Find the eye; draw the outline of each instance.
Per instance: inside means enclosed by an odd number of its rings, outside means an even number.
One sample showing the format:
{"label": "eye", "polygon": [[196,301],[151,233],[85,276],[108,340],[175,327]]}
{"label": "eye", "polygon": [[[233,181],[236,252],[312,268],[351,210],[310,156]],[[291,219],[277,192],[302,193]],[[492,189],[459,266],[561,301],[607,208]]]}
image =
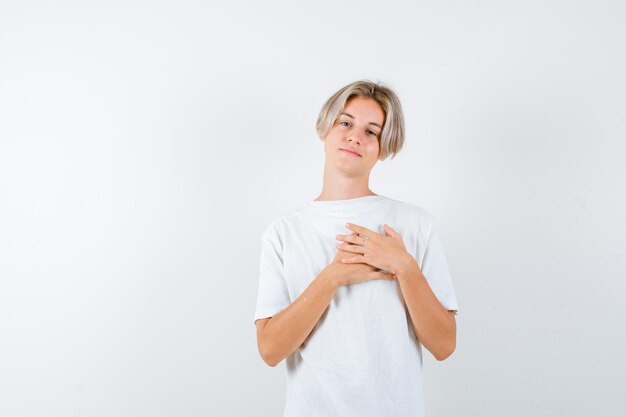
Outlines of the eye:
{"label": "eye", "polygon": [[377,133],[375,131],[371,130],[367,133],[373,134],[371,135],[377,136]]}
{"label": "eye", "polygon": [[[342,125],[345,123],[347,124],[351,123],[347,121],[343,121],[339,123]],[[343,125],[346,126],[348,125]]]}

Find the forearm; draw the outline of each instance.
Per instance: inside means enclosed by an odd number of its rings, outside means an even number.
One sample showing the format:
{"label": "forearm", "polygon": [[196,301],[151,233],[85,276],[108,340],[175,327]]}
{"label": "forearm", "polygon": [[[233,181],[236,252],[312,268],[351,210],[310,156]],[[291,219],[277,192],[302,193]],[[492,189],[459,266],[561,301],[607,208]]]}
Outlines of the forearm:
{"label": "forearm", "polygon": [[263,333],[263,339],[261,343],[263,350],[262,355],[264,360],[273,367],[303,344],[329,305],[334,296],[339,285],[330,271],[326,268],[289,306],[274,316],[266,323]]}
{"label": "forearm", "polygon": [[419,340],[438,360],[442,360],[449,356],[455,349],[456,343],[456,323],[454,318],[451,314],[439,301],[433,292],[414,258],[409,255],[406,262],[399,266],[396,273],[403,297],[408,309],[416,336]]}

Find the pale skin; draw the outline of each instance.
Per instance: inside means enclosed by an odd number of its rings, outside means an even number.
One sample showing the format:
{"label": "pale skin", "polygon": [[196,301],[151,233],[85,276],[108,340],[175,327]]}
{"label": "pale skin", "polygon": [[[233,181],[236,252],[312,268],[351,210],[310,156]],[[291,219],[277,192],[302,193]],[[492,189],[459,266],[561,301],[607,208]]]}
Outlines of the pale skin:
{"label": "pale skin", "polygon": [[[436,298],[413,256],[407,252],[402,237],[386,223],[383,227],[385,234],[380,234],[356,224],[348,223],[345,228],[353,233],[336,235],[339,245],[336,257],[289,306],[274,316],[256,321],[258,350],[268,365],[274,366],[302,345],[328,307],[339,286],[357,284],[373,279],[397,280],[410,317],[415,334],[424,347],[438,360],[444,360],[454,352],[456,345],[456,323],[453,311],[447,310]],[[384,120],[384,111],[374,99],[356,96],[349,100],[327,135],[323,138],[325,153],[325,166],[322,192],[316,200],[335,200],[355,198],[374,194],[369,187],[369,176],[378,159],[380,135]],[[341,149],[351,149],[359,155],[348,152]],[[380,269],[390,272],[386,273],[376,269]]]}

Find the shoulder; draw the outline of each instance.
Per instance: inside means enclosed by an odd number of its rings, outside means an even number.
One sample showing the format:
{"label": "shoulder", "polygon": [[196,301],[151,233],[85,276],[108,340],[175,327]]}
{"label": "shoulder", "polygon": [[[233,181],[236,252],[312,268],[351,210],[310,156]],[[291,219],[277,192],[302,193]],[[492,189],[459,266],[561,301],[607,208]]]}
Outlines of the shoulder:
{"label": "shoulder", "polygon": [[276,236],[280,236],[284,234],[289,229],[295,225],[299,220],[299,216],[297,211],[276,217],[271,220],[266,226],[262,233],[263,236],[268,235]]}

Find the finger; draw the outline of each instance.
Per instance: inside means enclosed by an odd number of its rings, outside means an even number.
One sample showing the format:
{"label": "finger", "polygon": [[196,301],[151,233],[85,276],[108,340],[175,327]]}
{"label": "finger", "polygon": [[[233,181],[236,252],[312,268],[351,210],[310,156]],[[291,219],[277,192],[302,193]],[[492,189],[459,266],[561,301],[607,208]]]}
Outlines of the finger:
{"label": "finger", "polygon": [[376,272],[372,273],[374,274],[373,278],[375,279],[394,280],[396,279],[396,276],[393,274],[386,273],[382,272]]}
{"label": "finger", "polygon": [[374,237],[379,234],[375,232],[362,226],[351,223],[346,223],[346,227],[358,233],[359,236],[363,236],[368,239],[374,238]]}
{"label": "finger", "polygon": [[357,232],[353,232],[349,235],[336,234],[335,239],[341,241],[349,241],[349,238],[352,237],[358,237],[358,233]]}
{"label": "finger", "polygon": [[341,262],[344,263],[348,264],[355,263],[363,263],[364,257],[362,256],[353,256],[355,257],[351,257],[347,258],[345,257],[341,259]]}
{"label": "finger", "polygon": [[398,233],[392,228],[388,224],[384,224],[384,228],[388,235],[389,234],[390,236],[394,236],[394,237],[398,235]]}
{"label": "finger", "polygon": [[338,244],[336,245],[337,249],[346,251],[347,252],[365,254],[366,250],[364,246],[349,244],[344,243],[342,244]]}
{"label": "finger", "polygon": [[354,234],[346,236],[337,240],[342,240],[342,241],[351,243],[359,245],[365,246],[368,241],[368,240],[353,233]]}

